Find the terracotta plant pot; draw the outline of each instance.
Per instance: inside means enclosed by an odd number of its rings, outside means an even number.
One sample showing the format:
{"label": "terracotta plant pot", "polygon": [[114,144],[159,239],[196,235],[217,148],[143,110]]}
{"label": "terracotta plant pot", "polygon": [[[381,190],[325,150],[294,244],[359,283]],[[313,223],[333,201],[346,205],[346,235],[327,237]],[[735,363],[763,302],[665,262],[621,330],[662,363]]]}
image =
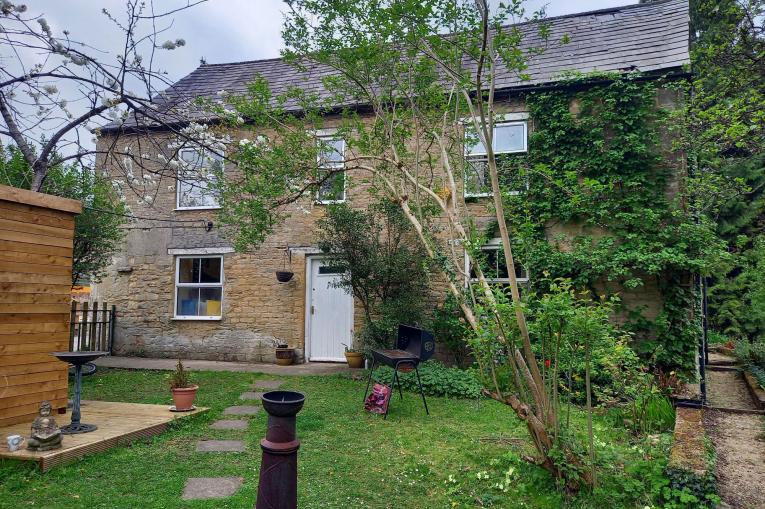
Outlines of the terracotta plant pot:
{"label": "terracotta plant pot", "polygon": [[294,349],[285,347],[276,347],[275,355],[276,365],[287,366],[292,364],[294,359]]}
{"label": "terracotta plant pot", "polygon": [[198,389],[197,385],[186,388],[175,388],[171,389],[176,411],[192,410],[196,394]]}
{"label": "terracotta plant pot", "polygon": [[346,351],[345,356],[347,363],[350,368],[356,369],[363,368],[364,364],[364,357],[362,352],[350,352]]}
{"label": "terracotta plant pot", "polygon": [[277,281],[281,283],[285,283],[290,281],[294,275],[294,273],[290,271],[276,271],[276,275]]}

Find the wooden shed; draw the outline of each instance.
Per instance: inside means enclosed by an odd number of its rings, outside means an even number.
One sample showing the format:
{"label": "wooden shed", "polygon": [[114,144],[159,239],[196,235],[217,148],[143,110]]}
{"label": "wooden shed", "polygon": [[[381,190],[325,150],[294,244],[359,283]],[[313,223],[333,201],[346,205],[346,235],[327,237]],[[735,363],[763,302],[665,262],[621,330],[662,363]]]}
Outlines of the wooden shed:
{"label": "wooden shed", "polygon": [[36,416],[41,401],[48,400],[59,413],[65,411],[67,402],[67,365],[51,356],[50,352],[68,349],[69,336],[71,276],[74,229],[74,216],[81,211],[81,203],[77,201],[0,185],[0,426],[21,422],[29,422]]}

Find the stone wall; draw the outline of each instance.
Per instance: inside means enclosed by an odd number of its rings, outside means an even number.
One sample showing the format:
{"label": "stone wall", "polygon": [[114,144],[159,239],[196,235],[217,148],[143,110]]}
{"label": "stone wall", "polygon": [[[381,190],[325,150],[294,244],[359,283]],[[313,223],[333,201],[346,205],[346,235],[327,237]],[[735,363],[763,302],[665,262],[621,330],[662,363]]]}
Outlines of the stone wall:
{"label": "stone wall", "polygon": [[[122,253],[115,258],[108,275],[97,289],[100,298],[117,305],[115,352],[119,354],[261,362],[272,362],[275,341],[285,342],[296,350],[299,361],[305,358],[305,337],[306,255],[316,252],[316,222],[325,212],[325,207],[306,200],[291,207],[288,217],[259,249],[246,254],[233,253],[225,230],[216,225],[215,210],[176,210],[175,179],[166,176],[154,182],[137,175],[133,177],[142,186],[149,186],[151,200],[142,199],[130,191],[125,191],[125,198],[136,216],[184,221],[180,223],[152,221],[137,221],[128,225],[129,231]],[[173,318],[175,258],[168,250],[200,248],[222,251],[224,275],[222,319],[214,321],[179,320]],[[659,311],[661,300],[657,285],[649,281],[647,285],[622,295],[628,305],[646,305],[649,317]],[[160,174],[163,165],[158,154],[170,159],[166,138],[155,134],[150,145],[144,142],[140,152],[147,151],[147,165],[154,164]],[[494,221],[487,198],[464,204],[465,212],[474,217],[479,228]],[[349,185],[348,198],[353,207],[365,207],[370,199],[364,184]],[[296,273],[290,283],[282,284],[276,281],[274,272],[282,268],[288,246],[292,254],[290,269]],[[562,225],[550,231],[550,238],[571,237],[579,232],[577,225]],[[101,166],[123,181],[125,169],[120,167],[119,161],[102,159]],[[445,297],[446,289],[436,283],[431,292],[433,303]],[[506,112],[521,112],[525,108],[519,101],[506,104]],[[119,144],[138,144],[142,139],[122,136]],[[363,314],[356,305],[355,327],[363,323]],[[114,141],[104,136],[99,141],[99,148],[107,147]],[[659,98],[663,104],[672,99],[663,93]],[[213,230],[207,231],[207,221],[213,221]],[[242,137],[243,133],[231,133],[233,138]],[[676,192],[676,184],[672,183],[670,192]],[[677,156],[678,166],[682,166],[682,158]]]}

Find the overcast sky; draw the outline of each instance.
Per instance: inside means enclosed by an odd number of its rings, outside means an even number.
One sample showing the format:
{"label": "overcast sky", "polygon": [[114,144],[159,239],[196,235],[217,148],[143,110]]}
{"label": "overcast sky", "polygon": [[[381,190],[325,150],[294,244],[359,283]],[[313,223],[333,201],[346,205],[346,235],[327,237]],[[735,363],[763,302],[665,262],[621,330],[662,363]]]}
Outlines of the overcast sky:
{"label": "overcast sky", "polygon": [[[211,0],[174,16],[174,25],[167,34],[169,39],[183,38],[187,43],[185,47],[160,54],[159,67],[168,71],[170,80],[174,81],[188,74],[198,66],[202,57],[209,63],[230,62],[277,57],[282,46],[280,32],[284,6],[282,0]],[[116,15],[123,14],[125,0],[25,0],[18,0],[27,4],[30,14],[43,14],[56,32],[65,29],[71,32],[72,38],[87,42],[99,49],[109,50],[109,40],[114,37],[114,28],[105,22],[101,9],[105,7]],[[553,16],[637,3],[637,0],[531,0],[526,2],[527,10],[536,10],[547,3],[547,16]],[[186,2],[182,0],[155,0],[157,8],[166,9]],[[113,44],[119,44],[121,40],[113,38]]]}
{"label": "overcast sky", "polygon": [[[168,40],[185,39],[186,45],[171,51],[158,51],[152,68],[166,72],[165,83],[172,83],[187,75],[199,66],[201,58],[208,63],[233,62],[278,57],[283,46],[281,40],[282,14],[286,7],[283,0],[209,0],[158,22],[157,28],[169,28],[158,38],[158,43]],[[63,37],[62,32],[66,30],[72,40],[87,44],[91,48],[85,51],[103,62],[114,62],[116,55],[122,53],[124,39],[121,34],[102,12],[105,7],[117,20],[125,20],[125,0],[14,0],[27,5],[26,17],[44,16],[56,37]],[[554,16],[637,3],[637,0],[527,0],[525,4],[528,14],[546,5],[547,16]],[[60,92],[59,97],[67,100],[69,111],[75,115],[82,115],[80,95],[71,83],[56,83]],[[0,52],[0,64],[12,73],[18,71],[18,59],[4,46]],[[153,0],[156,13],[169,11],[187,4],[189,0]],[[55,123],[32,125],[31,131],[24,131],[27,137],[39,139],[57,128]],[[21,50],[20,56],[27,70],[32,63],[40,62],[43,55]],[[92,135],[83,127],[77,131],[86,149],[93,146]],[[77,143],[60,144],[59,148],[64,153],[74,153]],[[107,123],[103,118],[96,118],[87,127],[92,128]],[[64,138],[64,142],[77,138],[73,131]],[[0,146],[11,141],[0,134]],[[157,89],[167,88],[161,83],[154,83]],[[143,29],[144,35],[151,27],[147,25]],[[34,117],[30,115],[28,119],[34,124]],[[146,51],[142,51],[142,56],[147,57]]]}

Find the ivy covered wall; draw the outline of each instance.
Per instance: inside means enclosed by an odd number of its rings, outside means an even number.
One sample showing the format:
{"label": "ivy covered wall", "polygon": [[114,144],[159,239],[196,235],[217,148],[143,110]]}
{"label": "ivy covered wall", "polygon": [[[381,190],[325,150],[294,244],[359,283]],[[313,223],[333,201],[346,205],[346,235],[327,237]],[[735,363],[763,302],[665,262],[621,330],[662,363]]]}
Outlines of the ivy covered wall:
{"label": "ivy covered wall", "polygon": [[[514,160],[506,175],[516,175],[528,189],[522,193],[508,193],[505,200],[518,252],[531,274],[532,285],[542,289],[546,278],[570,277],[576,286],[589,289],[594,296],[619,294],[623,297],[620,311],[627,328],[635,332],[637,350],[666,369],[691,370],[699,334],[693,274],[705,273],[723,248],[709,222],[694,215],[686,206],[688,193],[682,154],[673,151],[670,110],[681,98],[671,82],[633,76],[600,76],[594,85],[592,76],[573,79],[564,88],[528,94],[525,99],[533,121],[528,154]],[[655,303],[632,298],[648,288],[656,289]],[[509,183],[508,188],[517,188],[519,182]]]}

